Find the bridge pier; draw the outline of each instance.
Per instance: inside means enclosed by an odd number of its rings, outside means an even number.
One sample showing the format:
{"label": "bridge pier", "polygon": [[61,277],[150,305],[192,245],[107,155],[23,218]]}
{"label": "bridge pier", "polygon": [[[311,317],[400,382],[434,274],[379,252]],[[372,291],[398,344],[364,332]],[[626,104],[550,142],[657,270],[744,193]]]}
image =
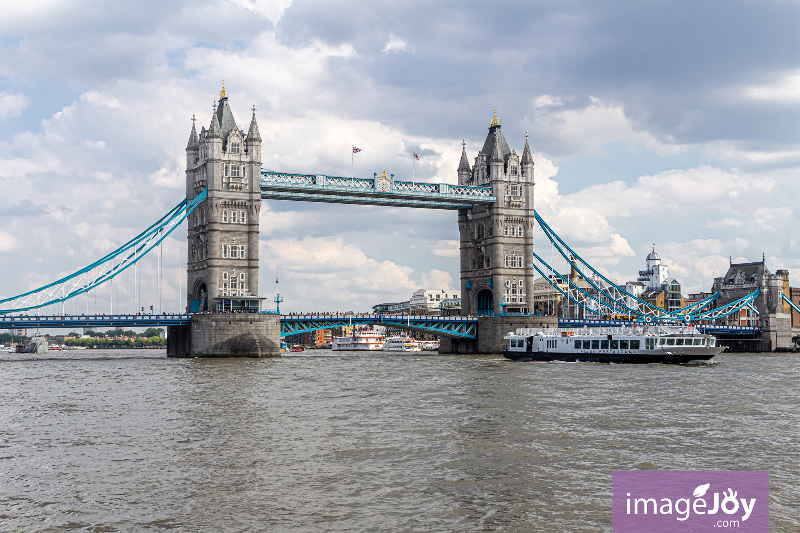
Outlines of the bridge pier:
{"label": "bridge pier", "polygon": [[280,357],[280,316],[271,314],[251,313],[221,313],[217,314],[193,314],[190,326],[172,326],[168,327],[167,346],[167,357]]}
{"label": "bridge pier", "polygon": [[457,339],[441,337],[439,354],[498,354],[502,352],[503,346],[503,338],[510,332],[516,331],[517,328],[554,328],[558,327],[558,317],[530,316],[488,316],[479,318],[476,339]]}

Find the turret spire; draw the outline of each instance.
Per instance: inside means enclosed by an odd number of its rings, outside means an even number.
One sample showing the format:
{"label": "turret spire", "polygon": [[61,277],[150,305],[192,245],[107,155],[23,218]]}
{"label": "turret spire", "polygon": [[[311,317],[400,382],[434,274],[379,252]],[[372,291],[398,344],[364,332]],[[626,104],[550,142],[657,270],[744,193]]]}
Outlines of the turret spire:
{"label": "turret spire", "polygon": [[196,126],[196,118],[194,114],[192,117],[192,130],[191,130],[187,148],[196,147],[199,143],[199,137],[197,133]]}
{"label": "turret spire", "polygon": [[496,108],[493,108],[493,119],[490,124],[490,127],[499,126],[500,124],[499,120],[496,115]]}
{"label": "turret spire", "polygon": [[220,126],[219,121],[217,117],[217,106],[214,102],[212,115],[212,119],[208,135],[210,137],[220,137]]}
{"label": "turret spire", "polygon": [[458,169],[459,173],[460,172],[464,171],[468,173],[470,172],[470,167],[468,159],[465,148],[465,140],[462,140],[462,153],[460,163]]}
{"label": "turret spire", "polygon": [[262,141],[258,127],[256,119],[256,107],[257,106],[253,105],[252,110],[252,117],[251,122],[248,133],[246,139],[247,141],[258,142]]}
{"label": "turret spire", "polygon": [[528,133],[526,130],[526,135],[525,146],[523,151],[523,155],[521,161],[522,166],[526,165],[533,164],[533,161],[529,145]]}

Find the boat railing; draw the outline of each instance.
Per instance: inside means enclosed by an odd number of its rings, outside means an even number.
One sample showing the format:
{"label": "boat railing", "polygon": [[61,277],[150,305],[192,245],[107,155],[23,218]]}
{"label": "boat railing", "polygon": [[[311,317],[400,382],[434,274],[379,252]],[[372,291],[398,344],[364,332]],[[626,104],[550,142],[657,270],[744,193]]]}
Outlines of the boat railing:
{"label": "boat railing", "polygon": [[533,336],[564,337],[603,336],[607,335],[618,336],[657,336],[681,334],[685,335],[702,334],[698,329],[688,325],[659,325],[644,325],[601,327],[563,328],[520,328],[516,329],[516,335]]}

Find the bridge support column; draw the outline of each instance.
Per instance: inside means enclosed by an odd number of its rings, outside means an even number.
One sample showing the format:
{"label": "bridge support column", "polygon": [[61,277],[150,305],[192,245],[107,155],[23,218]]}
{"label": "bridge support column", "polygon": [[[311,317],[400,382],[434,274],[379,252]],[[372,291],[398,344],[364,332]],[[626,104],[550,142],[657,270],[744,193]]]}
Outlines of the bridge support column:
{"label": "bridge support column", "polygon": [[256,313],[222,313],[218,314],[193,314],[191,326],[173,326],[168,329],[167,352],[168,357],[271,357],[280,356],[280,317],[276,315]]}
{"label": "bridge support column", "polygon": [[558,327],[558,321],[556,317],[531,316],[489,316],[480,318],[477,329],[477,339],[473,340],[441,338],[439,354],[500,354],[503,349],[503,339],[508,333],[524,327],[537,328],[553,328]]}

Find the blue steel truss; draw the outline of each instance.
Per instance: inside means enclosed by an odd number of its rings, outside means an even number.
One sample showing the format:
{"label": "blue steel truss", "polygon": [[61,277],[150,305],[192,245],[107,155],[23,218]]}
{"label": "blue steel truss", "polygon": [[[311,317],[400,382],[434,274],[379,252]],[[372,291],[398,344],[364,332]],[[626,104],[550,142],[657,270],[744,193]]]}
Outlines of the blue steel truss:
{"label": "blue steel truss", "polygon": [[415,316],[388,314],[360,314],[346,315],[316,314],[312,315],[281,315],[281,337],[323,329],[330,329],[344,326],[373,324],[432,333],[436,335],[453,338],[472,339],[476,338],[477,317],[461,317]]}
{"label": "blue steel truss", "polygon": [[800,306],[798,306],[798,304],[794,302],[783,293],[781,293],[782,297],[782,300],[788,304],[793,310],[799,313],[800,313]]}
{"label": "blue steel truss", "polygon": [[[744,297],[719,308],[707,309],[720,296],[719,291],[704,299],[674,311],[661,309],[629,293],[604,276],[583,259],[558,236],[535,211],[534,217],[553,246],[579,276],[583,278],[593,290],[584,290],[558,272],[534,252],[532,257],[549,270],[550,274],[546,274],[533,262],[534,268],[566,299],[574,303],[593,315],[614,315],[621,314],[635,317],[641,321],[671,322],[675,321],[696,322],[713,320],[726,317],[739,311],[746,306],[754,309],[752,303],[760,293],[759,289]],[[590,270],[594,276],[583,276],[583,268]]]}
{"label": "blue steel truss", "polygon": [[112,279],[137,262],[157,245],[182,223],[185,219],[207,195],[206,189],[192,201],[183,200],[160,219],[138,235],[117,249],[91,264],[65,277],[31,291],[12,297],[0,299],[0,315],[28,311],[70,299]]}
{"label": "blue steel truss", "polygon": [[491,187],[471,187],[441,183],[437,184],[396,181],[391,177],[383,175],[372,178],[358,178],[336,177],[322,175],[282,173],[262,170],[260,185],[262,199],[292,200],[337,203],[454,210],[472,207],[475,204],[493,204],[496,200]]}
{"label": "blue steel truss", "polygon": [[[641,326],[641,321],[604,319],[567,319],[560,318],[558,322],[559,328],[600,327],[626,327]],[[715,324],[704,324],[692,324],[693,328],[703,333],[717,333],[735,335],[750,335],[757,336],[760,332],[760,328],[756,326],[723,325]],[[666,322],[677,326],[684,324],[679,321]]]}

